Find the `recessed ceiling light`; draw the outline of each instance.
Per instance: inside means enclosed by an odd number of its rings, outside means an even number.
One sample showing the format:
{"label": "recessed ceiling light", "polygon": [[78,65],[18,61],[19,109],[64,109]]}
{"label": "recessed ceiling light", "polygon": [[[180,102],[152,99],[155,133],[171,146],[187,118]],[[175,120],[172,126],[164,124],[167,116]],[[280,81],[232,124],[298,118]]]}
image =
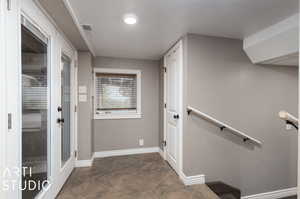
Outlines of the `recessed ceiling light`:
{"label": "recessed ceiling light", "polygon": [[137,23],[137,16],[133,14],[126,14],[123,18],[124,23],[128,24],[129,25],[133,25]]}

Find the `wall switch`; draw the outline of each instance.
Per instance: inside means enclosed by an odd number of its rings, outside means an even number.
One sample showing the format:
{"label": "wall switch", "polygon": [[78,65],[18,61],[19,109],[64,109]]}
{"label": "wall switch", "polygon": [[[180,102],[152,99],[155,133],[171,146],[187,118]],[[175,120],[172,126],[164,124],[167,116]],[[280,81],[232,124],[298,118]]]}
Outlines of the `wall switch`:
{"label": "wall switch", "polygon": [[144,139],[139,139],[139,145],[142,146],[144,145]]}

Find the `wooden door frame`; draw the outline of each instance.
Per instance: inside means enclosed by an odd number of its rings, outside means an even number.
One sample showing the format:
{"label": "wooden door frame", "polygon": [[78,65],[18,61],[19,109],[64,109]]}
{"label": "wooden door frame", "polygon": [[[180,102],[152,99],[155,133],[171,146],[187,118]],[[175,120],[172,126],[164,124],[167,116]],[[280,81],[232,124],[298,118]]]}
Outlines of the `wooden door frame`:
{"label": "wooden door frame", "polygon": [[[179,54],[180,55],[179,60],[180,65],[179,70],[179,101],[179,117],[180,115],[178,122],[179,128],[178,137],[178,141],[177,162],[177,172],[175,168],[175,170],[179,176],[182,176],[183,170],[183,118],[184,114],[183,99],[183,41],[179,40],[173,47],[168,50],[163,59],[164,70],[164,95],[163,99],[164,101],[163,122],[163,137],[164,141],[166,141],[167,129],[167,109],[165,105],[166,103],[167,105],[167,74],[168,70],[167,67],[166,58],[170,52],[174,50],[174,49],[178,49],[180,51]],[[165,161],[167,156],[166,150],[166,147],[164,147],[163,153],[163,157]]]}

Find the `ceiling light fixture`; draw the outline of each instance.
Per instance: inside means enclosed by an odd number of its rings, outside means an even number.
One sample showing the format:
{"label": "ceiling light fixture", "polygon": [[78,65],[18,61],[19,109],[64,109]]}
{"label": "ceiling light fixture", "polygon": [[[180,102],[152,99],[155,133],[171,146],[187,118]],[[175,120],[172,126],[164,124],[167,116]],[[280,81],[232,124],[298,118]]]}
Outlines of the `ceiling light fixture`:
{"label": "ceiling light fixture", "polygon": [[129,25],[133,25],[137,23],[137,16],[133,14],[126,14],[123,18],[124,23],[128,24]]}

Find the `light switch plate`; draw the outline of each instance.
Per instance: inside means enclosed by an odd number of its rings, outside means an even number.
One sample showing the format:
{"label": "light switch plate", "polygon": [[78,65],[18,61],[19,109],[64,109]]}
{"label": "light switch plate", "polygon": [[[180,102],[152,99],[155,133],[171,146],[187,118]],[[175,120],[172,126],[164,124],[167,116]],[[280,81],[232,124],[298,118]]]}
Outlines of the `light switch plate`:
{"label": "light switch plate", "polygon": [[144,146],[144,139],[139,139],[139,144],[140,146]]}
{"label": "light switch plate", "polygon": [[79,95],[79,102],[87,102],[87,95]]}
{"label": "light switch plate", "polygon": [[86,94],[87,92],[87,87],[85,86],[79,86],[78,92],[81,94]]}

